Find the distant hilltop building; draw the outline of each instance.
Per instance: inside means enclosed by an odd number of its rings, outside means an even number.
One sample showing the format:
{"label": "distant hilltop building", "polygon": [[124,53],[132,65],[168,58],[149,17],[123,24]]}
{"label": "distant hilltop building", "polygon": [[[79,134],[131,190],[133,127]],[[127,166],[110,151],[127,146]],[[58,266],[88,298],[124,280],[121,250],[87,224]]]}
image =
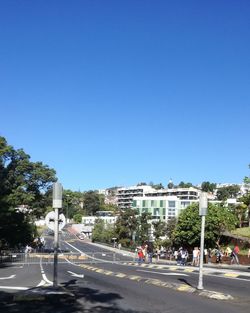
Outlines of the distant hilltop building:
{"label": "distant hilltop building", "polygon": [[[144,184],[139,184],[135,186],[123,187],[116,187],[110,188],[103,190],[101,190],[98,192],[104,194],[105,198],[105,203],[110,204],[117,205],[119,209],[123,209],[122,210],[134,207],[133,202],[134,199],[142,198],[146,200],[155,199],[161,197],[174,197],[178,203],[179,209],[186,207],[190,204],[194,202],[198,202],[200,197],[201,189],[201,185],[194,187],[195,186],[187,187],[175,187],[171,179],[168,184],[168,188],[156,189],[155,190],[154,186]],[[233,184],[225,183],[223,184],[217,184],[215,189],[213,193],[207,193],[208,199],[210,201],[216,201],[217,197],[216,196],[218,189],[222,188],[236,185],[240,187],[239,197],[250,191],[250,184]]]}
{"label": "distant hilltop building", "polygon": [[240,190],[239,192],[239,196],[241,196],[245,194],[250,192],[250,184],[243,183],[239,184],[227,183],[218,183],[220,184],[216,184],[216,191],[221,188],[229,187],[234,186],[239,186]]}
{"label": "distant hilltop building", "polygon": [[127,209],[132,207],[134,197],[143,197],[147,193],[155,191],[155,189],[148,185],[136,185],[138,186],[133,186],[129,187],[119,188],[117,194],[117,198],[118,208],[121,209]]}
{"label": "distant hilltop building", "polygon": [[118,190],[121,187],[113,187],[109,188],[97,191],[100,193],[98,194],[103,194],[105,198],[104,201],[105,204],[109,205],[113,205],[117,206],[118,204],[117,194]]}

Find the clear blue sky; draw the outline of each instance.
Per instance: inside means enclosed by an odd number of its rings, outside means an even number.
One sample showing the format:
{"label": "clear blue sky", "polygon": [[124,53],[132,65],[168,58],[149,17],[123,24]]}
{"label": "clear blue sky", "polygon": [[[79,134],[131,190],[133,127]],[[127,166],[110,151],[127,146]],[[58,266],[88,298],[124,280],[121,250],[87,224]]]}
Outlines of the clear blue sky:
{"label": "clear blue sky", "polygon": [[65,189],[80,190],[100,189],[113,186],[129,186],[142,181],[167,184],[171,177],[176,184],[182,181],[197,184],[203,181],[240,183],[249,172],[250,152],[250,0],[169,1],[125,0],[83,0],[66,1],[60,0],[9,0],[0,2],[0,109],[1,115],[0,132],[14,148],[23,148],[31,157],[31,161],[41,161],[56,170],[59,179]]}

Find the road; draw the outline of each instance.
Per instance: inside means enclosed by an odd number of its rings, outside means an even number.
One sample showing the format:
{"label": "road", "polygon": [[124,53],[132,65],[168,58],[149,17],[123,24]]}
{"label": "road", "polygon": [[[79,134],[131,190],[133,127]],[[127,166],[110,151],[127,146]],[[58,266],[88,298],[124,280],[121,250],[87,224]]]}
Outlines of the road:
{"label": "road", "polygon": [[[201,296],[197,291],[191,293],[189,289],[196,288],[198,281],[198,273],[189,268],[180,268],[163,264],[146,265],[140,266],[134,265],[133,257],[126,255],[115,255],[105,248],[97,246],[78,240],[67,233],[63,233],[60,246],[61,250],[70,250],[77,254],[66,259],[62,255],[59,259],[58,274],[59,284],[75,295],[75,301],[65,303],[61,306],[57,305],[61,313],[70,308],[70,312],[140,312],[202,312],[244,312],[248,311],[250,303],[249,298],[250,272],[242,272],[238,279],[229,271],[223,271],[214,269],[206,270],[204,277],[204,285],[205,289],[232,295],[233,300],[218,300],[210,299],[205,295]],[[12,266],[1,267],[0,272],[0,289],[2,295],[24,293],[32,287],[36,288],[50,286],[53,280],[53,258],[41,259],[38,254],[30,263],[15,262]],[[46,237],[46,248],[53,248],[53,237]],[[18,306],[22,307],[23,303],[18,302]],[[8,312],[9,307],[3,308]],[[89,255],[87,259],[83,255]]]}

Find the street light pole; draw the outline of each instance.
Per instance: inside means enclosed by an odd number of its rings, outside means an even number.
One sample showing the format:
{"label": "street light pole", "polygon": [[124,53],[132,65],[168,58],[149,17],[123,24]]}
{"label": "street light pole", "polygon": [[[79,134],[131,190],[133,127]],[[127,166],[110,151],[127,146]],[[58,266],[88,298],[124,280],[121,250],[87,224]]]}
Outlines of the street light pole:
{"label": "street light pole", "polygon": [[205,224],[205,217],[207,213],[207,194],[204,192],[203,191],[200,195],[199,208],[199,214],[201,217],[201,228],[200,247],[200,253],[199,272],[199,279],[197,289],[202,290],[203,288],[203,265],[204,247],[204,242]]}
{"label": "street light pole", "polygon": [[58,182],[53,184],[53,208],[55,209],[54,236],[54,264],[53,287],[57,287],[58,285],[57,272],[58,274],[58,249],[59,243],[58,245],[59,239],[58,233],[59,227],[58,223],[59,217],[58,219],[59,214],[58,212],[61,207],[62,209],[62,185]]}
{"label": "street light pole", "polygon": [[68,200],[69,196],[68,194],[66,195],[67,199],[67,203],[66,216],[66,222],[68,225],[68,214],[69,204]]}

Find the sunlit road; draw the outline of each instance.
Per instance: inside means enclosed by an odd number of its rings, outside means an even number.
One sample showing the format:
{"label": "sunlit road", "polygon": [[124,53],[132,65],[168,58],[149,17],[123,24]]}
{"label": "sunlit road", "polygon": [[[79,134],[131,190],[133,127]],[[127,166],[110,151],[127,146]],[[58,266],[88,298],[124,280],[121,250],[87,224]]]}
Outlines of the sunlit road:
{"label": "sunlit road", "polygon": [[[91,303],[95,302],[102,306],[120,308],[121,312],[128,310],[135,312],[223,312],[247,312],[250,304],[248,299],[249,291],[250,277],[246,276],[246,280],[242,279],[236,279],[232,276],[225,277],[214,274],[204,275],[204,289],[227,293],[233,296],[234,300],[223,301],[210,299],[195,293],[177,291],[167,287],[163,284],[170,283],[196,287],[198,280],[197,273],[181,270],[177,268],[163,265],[157,266],[149,266],[127,265],[133,260],[133,256],[115,254],[106,249],[79,240],[74,236],[64,232],[61,236],[60,247],[62,251],[58,266],[58,283],[75,293],[85,303],[91,299]],[[0,290],[6,292],[15,292],[34,287],[51,285],[53,281],[53,253],[49,259],[40,258],[37,253],[36,262],[20,264],[16,262],[15,266],[0,268]],[[46,249],[53,249],[53,237],[47,236],[46,241]],[[71,251],[77,257],[63,257],[66,250]],[[158,281],[163,282],[161,286]]]}

